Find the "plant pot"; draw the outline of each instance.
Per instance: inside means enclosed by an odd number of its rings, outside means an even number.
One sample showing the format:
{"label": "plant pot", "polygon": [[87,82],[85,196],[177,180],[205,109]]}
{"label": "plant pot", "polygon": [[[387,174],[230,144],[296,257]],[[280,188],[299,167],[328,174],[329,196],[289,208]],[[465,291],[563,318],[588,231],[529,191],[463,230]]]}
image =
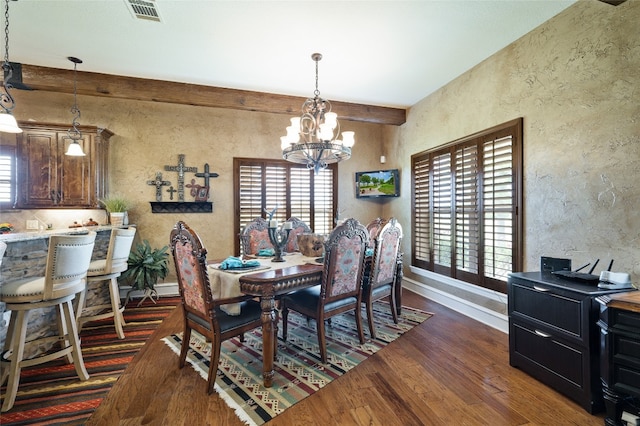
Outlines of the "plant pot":
{"label": "plant pot", "polygon": [[127,213],[123,212],[113,212],[109,214],[110,222],[111,226],[123,226],[124,224],[125,214]]}

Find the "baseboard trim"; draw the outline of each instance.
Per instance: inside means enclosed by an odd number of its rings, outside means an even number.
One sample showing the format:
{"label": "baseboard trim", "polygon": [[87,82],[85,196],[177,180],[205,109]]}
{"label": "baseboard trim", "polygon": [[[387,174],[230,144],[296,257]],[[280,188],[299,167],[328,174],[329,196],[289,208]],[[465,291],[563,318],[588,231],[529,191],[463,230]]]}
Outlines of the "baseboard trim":
{"label": "baseboard trim", "polygon": [[451,294],[429,286],[406,277],[403,277],[403,288],[427,298],[480,322],[505,333],[508,333],[508,316],[491,310]]}
{"label": "baseboard trim", "polygon": [[[162,297],[179,296],[179,291],[177,282],[175,283],[164,283],[156,284],[153,288],[157,291],[158,297]],[[119,290],[120,298],[125,300],[127,293],[131,290],[131,286],[120,286]],[[130,292],[129,297],[131,299],[136,299],[144,297],[144,291],[138,290]]]}

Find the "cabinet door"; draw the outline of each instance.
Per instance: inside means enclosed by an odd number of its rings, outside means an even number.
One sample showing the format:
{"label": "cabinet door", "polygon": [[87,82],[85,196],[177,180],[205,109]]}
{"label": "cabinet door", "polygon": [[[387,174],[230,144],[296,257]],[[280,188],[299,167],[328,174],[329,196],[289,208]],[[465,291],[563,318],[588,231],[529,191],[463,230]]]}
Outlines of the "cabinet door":
{"label": "cabinet door", "polygon": [[94,176],[95,172],[92,168],[94,154],[92,140],[92,135],[84,133],[79,141],[85,155],[77,157],[64,155],[69,145],[72,141],[67,133],[58,132],[58,145],[60,148],[60,169],[59,188],[61,196],[58,202],[58,206],[89,207],[92,205],[92,201],[94,190]]}
{"label": "cabinet door", "polygon": [[57,132],[44,130],[31,130],[22,132],[18,139],[19,172],[21,176],[21,192],[18,197],[18,207],[49,207],[57,204],[61,197],[59,190],[59,153]]}

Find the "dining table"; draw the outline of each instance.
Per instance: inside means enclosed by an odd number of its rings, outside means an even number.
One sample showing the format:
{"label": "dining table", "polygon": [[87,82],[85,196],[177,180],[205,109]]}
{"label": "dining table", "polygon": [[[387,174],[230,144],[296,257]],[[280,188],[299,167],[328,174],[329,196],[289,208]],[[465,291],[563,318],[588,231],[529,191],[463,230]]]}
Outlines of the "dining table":
{"label": "dining table", "polygon": [[[226,270],[220,269],[220,262],[209,264],[208,273],[214,297],[230,297],[243,294],[258,297],[262,308],[263,370],[263,383],[265,387],[271,387],[273,383],[274,372],[275,342],[278,325],[278,312],[276,308],[276,297],[301,289],[321,284],[323,269],[323,265],[317,258],[304,256],[300,253],[292,253],[284,256],[285,262],[272,262],[272,258],[257,258],[259,266]],[[239,305],[225,305],[225,311],[230,315],[239,315],[240,309]]]}
{"label": "dining table", "polygon": [[[214,299],[246,295],[254,296],[260,299],[262,311],[263,367],[263,383],[265,387],[272,387],[274,373],[275,341],[277,337],[278,321],[278,312],[276,308],[276,299],[280,296],[301,289],[318,285],[322,282],[323,265],[322,258],[308,257],[296,252],[283,255],[284,262],[273,262],[271,257],[246,257],[244,261],[251,261],[255,266],[251,267],[225,270],[220,269],[221,261],[215,261],[209,264],[208,273]],[[225,305],[221,307],[228,315],[240,315],[240,304],[234,305]],[[396,282],[401,283],[403,278],[402,253],[397,258]],[[395,299],[398,315],[400,315],[401,303],[401,285],[395,285],[396,298]],[[364,262],[371,262],[371,257],[367,257]]]}

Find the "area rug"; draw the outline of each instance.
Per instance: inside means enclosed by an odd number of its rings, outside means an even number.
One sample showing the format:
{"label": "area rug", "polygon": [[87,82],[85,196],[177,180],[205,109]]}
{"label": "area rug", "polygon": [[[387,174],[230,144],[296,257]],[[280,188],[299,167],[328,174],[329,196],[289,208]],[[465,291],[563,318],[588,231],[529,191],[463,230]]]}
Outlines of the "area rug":
{"label": "area rug", "polygon": [[[110,389],[151,335],[162,322],[176,307],[181,299],[175,297],[159,298],[156,304],[146,300],[141,306],[137,307],[138,300],[131,301],[124,310],[124,318],[127,323],[124,327],[125,339],[121,340],[117,337],[112,318],[85,324],[80,334],[83,357],[90,378],[86,381],[79,380],[72,364],[67,364],[61,359],[22,370],[16,401],[11,411],[0,414],[0,422],[1,426],[18,425],[77,425],[84,424],[106,396]],[[1,390],[3,397],[6,389],[4,385]]]}
{"label": "area rug", "polygon": [[[415,326],[429,318],[433,314],[403,306],[398,325],[394,323],[387,302],[374,302],[374,309],[377,339],[370,339],[363,310],[363,324],[365,328],[365,344],[361,345],[357,336],[354,313],[346,313],[332,318],[331,325],[326,328],[328,363],[324,365],[320,359],[315,323],[312,319],[308,325],[306,318],[293,311],[289,313],[288,341],[284,342],[279,337],[277,358],[274,364],[275,374],[272,388],[264,388],[262,381],[262,336],[260,328],[245,334],[245,343],[236,338],[223,342],[215,390],[247,425],[261,425],[344,374]],[[191,339],[191,349],[187,356],[188,363],[206,380],[208,372],[211,347],[202,336],[194,332]],[[182,342],[180,333],[163,339],[172,350],[179,354]]]}

